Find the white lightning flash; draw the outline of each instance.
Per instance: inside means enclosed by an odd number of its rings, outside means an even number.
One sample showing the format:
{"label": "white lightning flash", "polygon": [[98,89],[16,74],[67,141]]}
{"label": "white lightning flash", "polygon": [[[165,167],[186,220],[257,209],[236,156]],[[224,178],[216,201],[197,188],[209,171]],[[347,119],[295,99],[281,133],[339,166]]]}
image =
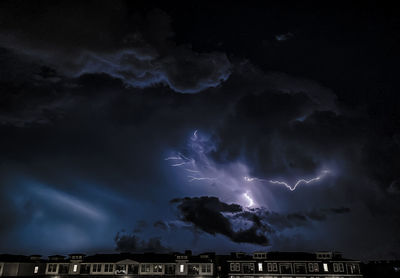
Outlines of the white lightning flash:
{"label": "white lightning flash", "polygon": [[252,207],[254,204],[254,200],[249,196],[249,192],[247,190],[243,195],[248,201],[249,203],[247,207]]}
{"label": "white lightning flash", "polygon": [[211,181],[216,180],[216,178],[205,177],[201,177],[187,176],[189,178],[189,182],[196,181],[206,180]]}
{"label": "white lightning flash", "polygon": [[294,191],[297,187],[298,185],[303,184],[301,183],[307,184],[321,180],[324,177],[331,172],[328,170],[323,170],[319,176],[307,180],[305,179],[300,179],[292,186],[289,184],[285,182],[276,180],[260,179],[261,178],[251,177],[245,176],[244,179],[247,182],[258,181],[263,182],[267,182],[273,184],[277,184],[282,185],[289,189],[290,191]]}

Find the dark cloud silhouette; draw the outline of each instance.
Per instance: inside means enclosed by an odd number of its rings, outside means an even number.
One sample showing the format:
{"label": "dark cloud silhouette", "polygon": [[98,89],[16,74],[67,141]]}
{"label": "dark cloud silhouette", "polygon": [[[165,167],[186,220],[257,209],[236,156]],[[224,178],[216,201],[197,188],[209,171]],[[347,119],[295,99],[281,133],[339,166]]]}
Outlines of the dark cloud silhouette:
{"label": "dark cloud silhouette", "polygon": [[161,238],[157,237],[153,237],[148,239],[140,239],[137,235],[133,234],[128,234],[120,232],[115,236],[116,251],[123,252],[162,252],[160,253],[170,251],[170,249],[164,246],[161,241]]}
{"label": "dark cloud silhouette", "polygon": [[264,229],[258,219],[254,219],[251,227],[246,229],[241,229],[235,231],[229,219],[231,217],[223,215],[226,213],[236,213],[242,211],[242,206],[235,204],[228,204],[219,201],[219,199],[215,197],[201,197],[189,198],[187,197],[183,199],[175,199],[171,200],[171,203],[176,203],[179,214],[181,220],[186,222],[193,223],[195,227],[207,233],[214,235],[218,233],[226,236],[234,242],[243,243],[242,242],[259,244],[266,246],[270,244],[266,236],[262,233]]}
{"label": "dark cloud silhouette", "polygon": [[345,207],[325,209],[313,209],[313,211],[284,214],[271,211],[264,208],[246,209],[237,204],[229,204],[222,202],[216,197],[210,197],[204,196],[191,198],[175,199],[171,200],[171,204],[176,204],[178,211],[178,216],[180,220],[192,224],[195,228],[212,235],[221,234],[226,236],[234,242],[241,243],[250,243],[265,246],[269,246],[270,242],[269,238],[271,234],[282,231],[284,229],[304,226],[312,224],[313,221],[325,221],[329,215],[349,213],[350,209]]}

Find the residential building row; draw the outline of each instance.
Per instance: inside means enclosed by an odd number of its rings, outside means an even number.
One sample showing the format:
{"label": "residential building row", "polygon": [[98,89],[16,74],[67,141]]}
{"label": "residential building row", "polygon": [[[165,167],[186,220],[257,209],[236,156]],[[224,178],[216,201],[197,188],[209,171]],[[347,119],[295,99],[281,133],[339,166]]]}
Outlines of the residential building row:
{"label": "residential building row", "polygon": [[11,255],[0,255],[0,277],[49,277],[53,278],[74,277],[102,277],[109,276],[126,278],[139,277],[153,278],[162,276],[175,277],[222,278],[306,278],[318,278],[322,277],[349,278],[363,277],[360,270],[360,262],[356,260],[344,259],[341,254],[333,252],[318,252],[314,253],[294,252],[256,252],[252,254],[248,254],[241,252],[236,252],[229,255],[217,255],[213,253],[206,253],[194,255],[189,251],[183,253],[158,254],[154,253],[133,254],[129,253],[111,254],[99,254],[87,256],[83,254],[71,254],[67,257],[59,255],[49,256],[47,260],[38,255],[27,256]]}

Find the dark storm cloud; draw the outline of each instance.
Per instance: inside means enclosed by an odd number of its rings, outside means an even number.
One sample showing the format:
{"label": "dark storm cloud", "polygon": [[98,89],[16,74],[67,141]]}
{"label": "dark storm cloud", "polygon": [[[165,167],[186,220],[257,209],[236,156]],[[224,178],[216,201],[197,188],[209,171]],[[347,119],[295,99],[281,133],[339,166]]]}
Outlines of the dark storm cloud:
{"label": "dark storm cloud", "polygon": [[129,234],[120,232],[115,236],[116,251],[123,252],[138,252],[136,253],[145,252],[164,252],[171,251],[170,249],[164,246],[159,237],[154,237],[147,239],[142,239],[133,233]]}
{"label": "dark storm cloud", "polygon": [[20,6],[12,2],[4,1],[1,6],[0,20],[4,23],[0,30],[1,46],[12,50],[20,54],[37,60],[55,69],[66,76],[77,77],[87,73],[105,73],[113,77],[123,80],[126,85],[141,88],[151,87],[160,84],[166,85],[176,92],[187,93],[196,93],[211,87],[216,87],[229,78],[230,72],[230,63],[225,54],[216,52],[208,53],[198,53],[192,50],[187,46],[176,46],[170,39],[173,35],[170,25],[171,18],[160,10],[151,11],[144,15],[132,12],[127,14],[126,1],[117,1],[112,3],[105,1],[91,1],[68,3],[64,2],[55,3],[48,1],[41,1],[35,4],[29,3]]}
{"label": "dark storm cloud", "polygon": [[62,117],[66,108],[73,106],[77,98],[72,96],[68,93],[67,84],[63,84],[59,76],[49,68],[44,67],[30,59],[24,59],[10,51],[0,47],[0,62],[2,66],[0,69],[0,82],[1,86],[0,103],[0,124],[5,125],[10,125],[22,127],[32,125],[48,124],[57,119]]}
{"label": "dark storm cloud", "polygon": [[310,211],[285,214],[272,211],[262,208],[258,208],[247,210],[236,204],[228,204],[221,201],[216,197],[204,197],[189,197],[171,200],[171,204],[176,204],[178,211],[178,216],[180,220],[192,224],[195,228],[212,235],[221,234],[227,237],[234,242],[241,243],[250,243],[265,246],[270,245],[270,237],[272,234],[279,233],[286,229],[311,225],[316,221],[326,221],[329,215],[349,213],[351,209],[342,207],[341,208],[319,209],[314,209]]}
{"label": "dark storm cloud", "polygon": [[255,216],[252,220],[252,226],[249,228],[240,229],[236,232],[228,217],[223,214],[226,213],[237,213],[243,210],[241,206],[236,204],[228,204],[221,202],[217,197],[211,197],[189,198],[187,197],[183,199],[177,199],[171,200],[171,203],[176,203],[179,214],[181,220],[187,222],[194,224],[196,228],[212,235],[219,234],[225,235],[234,242],[241,243],[253,243],[266,246],[270,244],[265,234],[263,234],[264,228]]}

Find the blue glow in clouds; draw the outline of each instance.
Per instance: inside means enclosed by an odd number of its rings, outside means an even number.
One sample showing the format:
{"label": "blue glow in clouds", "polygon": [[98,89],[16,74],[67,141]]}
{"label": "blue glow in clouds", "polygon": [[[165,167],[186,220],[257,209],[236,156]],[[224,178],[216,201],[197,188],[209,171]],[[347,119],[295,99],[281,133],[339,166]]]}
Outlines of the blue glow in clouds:
{"label": "blue glow in clouds", "polygon": [[309,184],[316,184],[329,175],[331,171],[327,169],[322,170],[317,176],[306,178],[295,179],[295,183],[291,184],[283,179],[267,179],[248,176],[250,171],[248,166],[240,161],[222,164],[216,162],[209,156],[210,152],[215,151],[217,147],[209,137],[195,130],[188,141],[187,147],[180,152],[175,152],[164,160],[169,162],[171,167],[181,169],[180,174],[185,176],[187,181],[191,183],[194,182],[201,183],[205,185],[212,185],[212,191],[210,193],[218,197],[227,202],[234,202],[248,208],[253,207],[260,207],[261,203],[263,207],[268,207],[265,202],[265,198],[259,194],[263,187],[260,187],[260,183],[265,183],[279,185],[283,186],[291,191],[295,191],[299,186]]}
{"label": "blue glow in clouds", "polygon": [[206,192],[218,197],[222,200],[229,202],[234,202],[246,207],[258,206],[257,202],[252,198],[253,194],[253,186],[247,183],[242,179],[243,175],[248,175],[249,171],[247,166],[240,162],[236,162],[225,164],[219,164],[209,157],[210,152],[215,151],[216,147],[210,138],[196,130],[191,136],[186,147],[181,152],[175,152],[164,160],[169,162],[171,167],[180,169],[179,173],[184,176],[188,183],[194,183],[202,185],[202,193]]}

